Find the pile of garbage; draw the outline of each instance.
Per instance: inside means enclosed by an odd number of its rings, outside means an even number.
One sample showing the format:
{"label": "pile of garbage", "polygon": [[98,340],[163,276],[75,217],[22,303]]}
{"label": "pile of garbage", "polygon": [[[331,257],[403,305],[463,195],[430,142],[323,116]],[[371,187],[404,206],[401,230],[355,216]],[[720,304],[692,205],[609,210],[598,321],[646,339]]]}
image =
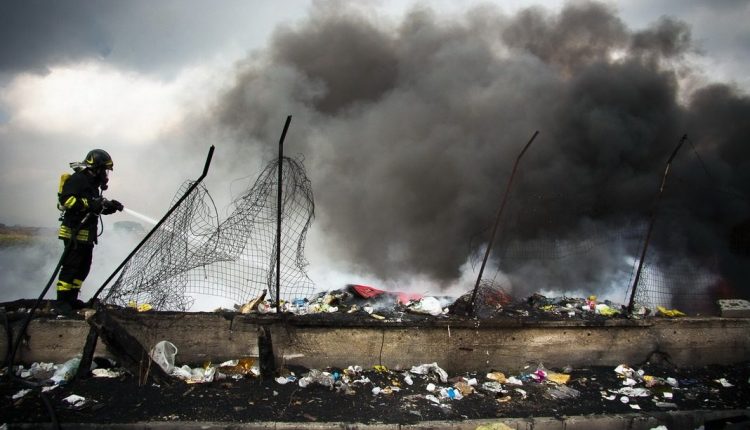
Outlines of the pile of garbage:
{"label": "pile of garbage", "polygon": [[[444,318],[474,316],[482,319],[530,317],[546,319],[640,318],[651,315],[670,317],[686,316],[681,311],[658,307],[656,312],[636,304],[632,314],[627,313],[626,306],[606,300],[601,301],[594,295],[583,298],[559,297],[549,298],[539,294],[534,294],[523,300],[514,302],[511,296],[500,287],[480,287],[476,296],[470,291],[457,299],[447,296],[425,296],[413,293],[391,292],[362,285],[349,285],[343,289],[319,293],[312,298],[302,298],[280,302],[281,312],[292,313],[298,315],[331,314],[344,315],[356,315],[381,320],[387,319],[399,321],[406,318],[414,318],[418,316]],[[235,310],[241,313],[257,313],[262,314],[277,313],[276,302],[265,299],[265,293],[243,305],[236,305]],[[470,306],[474,298],[474,309]]]}

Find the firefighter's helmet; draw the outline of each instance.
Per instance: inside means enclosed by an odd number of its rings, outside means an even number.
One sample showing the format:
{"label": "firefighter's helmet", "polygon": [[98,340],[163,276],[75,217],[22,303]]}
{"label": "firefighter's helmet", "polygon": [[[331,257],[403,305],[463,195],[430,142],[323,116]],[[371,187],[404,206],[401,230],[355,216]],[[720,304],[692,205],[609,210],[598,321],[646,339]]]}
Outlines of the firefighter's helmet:
{"label": "firefighter's helmet", "polygon": [[111,156],[105,151],[101,149],[94,149],[89,152],[86,156],[84,162],[87,168],[94,170],[104,169],[105,170],[113,170],[113,162]]}

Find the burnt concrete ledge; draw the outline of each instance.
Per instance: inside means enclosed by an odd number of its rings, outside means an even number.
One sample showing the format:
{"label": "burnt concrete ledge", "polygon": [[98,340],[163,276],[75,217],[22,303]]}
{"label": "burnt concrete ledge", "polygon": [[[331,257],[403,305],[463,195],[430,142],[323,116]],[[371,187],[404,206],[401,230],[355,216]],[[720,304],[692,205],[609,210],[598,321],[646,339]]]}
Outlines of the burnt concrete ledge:
{"label": "burnt concrete ledge", "polygon": [[[177,364],[191,364],[260,355],[259,330],[270,333],[272,349],[276,365],[293,364],[312,368],[383,365],[393,369],[406,368],[418,364],[436,362],[450,373],[491,370],[518,371],[528,364],[542,363],[548,367],[615,366],[622,363],[637,364],[649,360],[666,359],[678,366],[726,365],[750,360],[750,318],[650,318],[638,320],[615,318],[592,321],[580,320],[536,320],[523,318],[482,320],[447,318],[418,318],[414,320],[341,318],[334,314],[297,316],[289,315],[246,315],[236,314],[115,311],[111,314],[148,350],[159,340],[169,340],[178,347]],[[28,328],[28,344],[21,348],[17,359],[28,364],[35,361],[62,362],[81,352],[90,326],[84,321],[35,319]],[[7,343],[3,334],[0,344],[0,353],[4,356]],[[105,349],[99,344],[96,352],[106,355]]]}
{"label": "burnt concrete ledge", "polygon": [[[682,411],[642,414],[596,415],[564,417],[560,418],[546,417],[522,418],[501,418],[490,420],[443,421],[432,421],[415,424],[367,424],[340,422],[312,423],[274,422],[245,423],[195,422],[159,422],[110,424],[94,423],[65,423],[63,428],[86,430],[100,429],[121,430],[171,430],[184,429],[193,430],[283,430],[300,429],[321,430],[325,429],[398,430],[421,430],[434,429],[475,430],[482,427],[491,429],[493,425],[503,424],[514,430],[649,430],[663,424],[669,429],[693,429],[710,422],[720,423],[731,418],[750,418],[750,409],[738,410],[712,411],[708,410]],[[54,429],[54,425],[47,423],[8,423],[8,429]]]}

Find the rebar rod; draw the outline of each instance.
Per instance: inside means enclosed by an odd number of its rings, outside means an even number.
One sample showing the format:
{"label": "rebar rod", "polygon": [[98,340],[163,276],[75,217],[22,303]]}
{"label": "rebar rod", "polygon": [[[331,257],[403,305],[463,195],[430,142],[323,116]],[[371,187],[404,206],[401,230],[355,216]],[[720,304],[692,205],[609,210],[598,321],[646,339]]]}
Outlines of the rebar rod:
{"label": "rebar rod", "polygon": [[276,308],[277,312],[280,312],[280,281],[281,259],[281,237],[282,211],[282,181],[283,159],[283,145],[291,120],[291,115],[288,115],[279,141],[278,175],[277,204],[277,223],[276,246]]}
{"label": "rebar rod", "polygon": [[507,186],[497,213],[495,221],[479,272],[470,303],[470,312],[472,316],[475,316],[475,301],[478,290],[486,264],[492,248],[496,233],[513,181],[520,160],[535,139],[539,133],[537,129],[516,158]]}
{"label": "rebar rod", "polygon": [[680,140],[667,161],[658,192],[652,207],[647,231],[635,276],[631,291],[628,307],[628,313],[632,313],[634,307],[637,288],[642,271],[644,261],[652,233],[655,221],[657,209],[665,187],[667,177],[671,168],[671,164],[676,156],[678,151],[687,139],[687,134],[684,134]]}

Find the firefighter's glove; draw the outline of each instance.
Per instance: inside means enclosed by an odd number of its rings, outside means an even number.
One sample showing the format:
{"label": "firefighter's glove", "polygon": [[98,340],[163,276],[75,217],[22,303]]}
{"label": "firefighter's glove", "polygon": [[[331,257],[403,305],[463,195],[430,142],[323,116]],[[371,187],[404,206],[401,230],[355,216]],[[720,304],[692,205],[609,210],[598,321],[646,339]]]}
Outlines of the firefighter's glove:
{"label": "firefighter's glove", "polygon": [[121,203],[116,200],[106,200],[106,198],[103,202],[103,209],[101,213],[105,215],[112,214],[117,211],[121,211],[125,208]]}
{"label": "firefighter's glove", "polygon": [[97,214],[102,213],[103,207],[104,209],[104,204],[107,200],[101,197],[96,197],[98,198],[92,198],[88,199],[88,210],[89,212]]}

